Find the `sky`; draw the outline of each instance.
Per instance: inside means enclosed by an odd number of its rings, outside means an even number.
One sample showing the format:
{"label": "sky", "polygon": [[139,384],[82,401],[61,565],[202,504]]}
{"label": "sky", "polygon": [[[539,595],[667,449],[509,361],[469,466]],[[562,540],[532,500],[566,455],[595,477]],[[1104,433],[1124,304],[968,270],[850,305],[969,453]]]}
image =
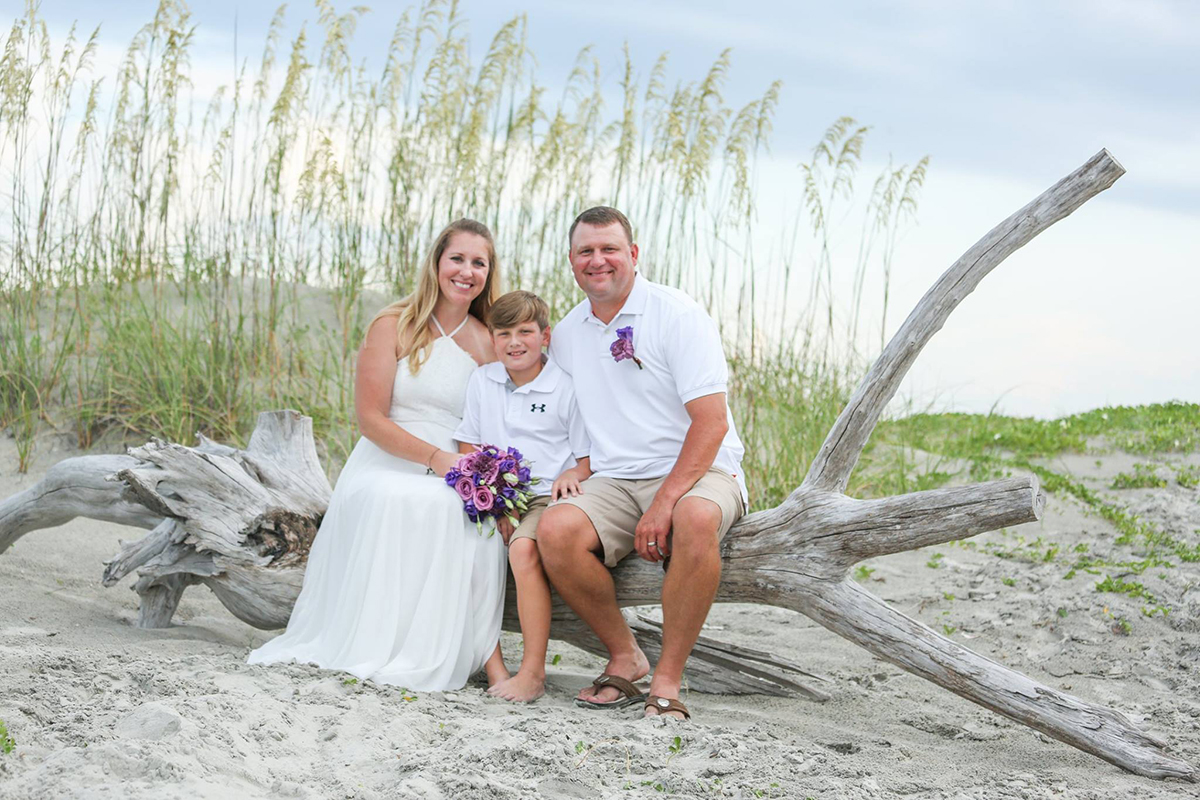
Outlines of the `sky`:
{"label": "sky", "polygon": [[[830,122],[846,114],[872,127],[862,173],[871,175],[889,161],[908,164],[927,154],[932,159],[917,218],[896,251],[886,332],[889,336],[939,275],[988,230],[1106,146],[1128,171],[1117,183],[1004,262],[970,295],[921,354],[895,402],[908,407],[1055,417],[1100,406],[1200,399],[1200,3],[1189,0],[1109,0],[838,2],[609,0],[605,3],[539,0],[511,3],[465,0],[460,5],[477,59],[498,27],[517,13],[526,13],[540,81],[564,80],[582,46],[592,44],[609,88],[616,93],[624,43],[644,71],[666,50],[673,80],[698,80],[724,48],[732,48],[733,64],[725,94],[734,108],[755,98],[776,78],[783,81],[769,156],[760,173],[759,210],[764,226],[791,224],[785,205],[799,193],[797,168]],[[205,80],[228,82],[236,27],[239,52],[257,54],[276,4],[211,0],[191,5],[197,30],[192,58],[200,95]],[[116,4],[44,0],[40,14],[56,29],[76,20],[85,32],[102,22],[102,41],[120,49],[153,13],[155,2],[128,0]],[[364,18],[354,39],[356,56],[377,64],[404,3],[379,3]],[[299,2],[289,7],[290,28],[317,17],[311,6]]]}

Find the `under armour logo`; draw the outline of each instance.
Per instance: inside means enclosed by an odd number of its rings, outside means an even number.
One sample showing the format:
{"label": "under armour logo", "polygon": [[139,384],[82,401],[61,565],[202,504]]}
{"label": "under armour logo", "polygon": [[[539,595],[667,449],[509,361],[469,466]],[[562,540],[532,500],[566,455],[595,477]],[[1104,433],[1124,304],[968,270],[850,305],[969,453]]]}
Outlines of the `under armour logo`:
{"label": "under armour logo", "polygon": [[546,409],[546,404],[531,404],[531,413],[538,412],[545,413]]}

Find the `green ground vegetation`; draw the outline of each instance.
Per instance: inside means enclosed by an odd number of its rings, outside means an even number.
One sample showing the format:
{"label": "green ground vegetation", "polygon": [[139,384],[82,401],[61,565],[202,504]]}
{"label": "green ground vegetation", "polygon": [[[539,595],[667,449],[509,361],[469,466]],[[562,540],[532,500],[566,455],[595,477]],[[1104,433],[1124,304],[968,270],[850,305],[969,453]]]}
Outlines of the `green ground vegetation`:
{"label": "green ground vegetation", "polygon": [[0,752],[6,755],[12,752],[16,745],[16,741],[9,733],[6,725],[3,720],[0,720]]}
{"label": "green ground vegetation", "polygon": [[[1002,558],[1031,563],[1065,563],[1063,579],[1072,580],[1081,574],[1093,577],[1095,592],[1118,594],[1140,602],[1143,616],[1167,615],[1171,610],[1135,578],[1152,568],[1169,569],[1179,563],[1200,561],[1200,536],[1166,532],[1156,523],[1138,516],[1112,494],[1118,490],[1168,488],[1167,472],[1173,472],[1179,488],[1195,490],[1197,467],[1171,462],[1200,449],[1200,404],[1175,402],[1134,407],[1108,407],[1049,421],[997,415],[921,414],[884,422],[875,435],[875,449],[898,449],[921,456],[866,459],[860,470],[879,473],[871,484],[898,489],[915,484],[911,473],[896,468],[897,463],[957,465],[957,470],[931,472],[940,483],[955,479],[983,480],[1033,472],[1049,493],[1074,502],[1114,528],[1116,550],[1104,557],[1091,552],[1088,543],[1079,543],[1065,553],[1057,543],[1002,530],[981,544],[969,540],[958,544]],[[1163,463],[1137,462],[1131,471],[1119,473],[1101,489],[1059,467],[1059,457],[1067,453],[1105,455],[1114,451],[1137,454]],[[1114,630],[1127,633],[1131,624],[1122,617],[1114,622]],[[1016,586],[1016,580],[1005,578],[1006,586]],[[937,553],[927,566],[937,567]]]}

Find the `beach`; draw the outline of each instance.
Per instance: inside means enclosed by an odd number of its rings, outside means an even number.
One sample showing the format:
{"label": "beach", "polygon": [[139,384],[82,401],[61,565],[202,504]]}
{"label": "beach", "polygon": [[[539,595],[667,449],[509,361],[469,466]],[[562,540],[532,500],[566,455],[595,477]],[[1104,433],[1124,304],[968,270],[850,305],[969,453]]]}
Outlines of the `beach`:
{"label": "beach", "polygon": [[[0,558],[0,714],[16,746],[0,759],[0,794],[7,798],[92,797],[597,798],[601,797],[1028,798],[1186,797],[1192,786],[1137,777],[951,694],[878,659],[791,611],[747,605],[717,605],[704,635],[774,652],[828,678],[829,701],[690,693],[684,698],[696,717],[689,724],[640,719],[636,709],[603,713],[576,708],[569,700],[603,665],[591,655],[552,640],[546,697],[526,707],[491,699],[478,680],[455,692],[416,693],[302,665],[250,667],[246,653],[273,635],[236,621],[204,587],[187,591],[170,629],[135,629],[137,600],[128,580],[109,590],[99,584],[104,561],[140,531],[79,518],[61,528],[30,533]],[[1200,763],[1200,622],[1200,569],[1194,562],[1146,570],[1136,578],[1150,597],[1095,591],[1100,577],[1080,570],[1066,581],[1071,552],[1107,553],[1117,536],[1111,525],[1068,499],[1051,494],[1042,521],[952,544],[875,559],[856,574],[868,588],[896,607],[964,645],[1047,684],[1124,713],[1190,763]],[[1112,477],[1147,459],[1117,452],[1056,457],[1053,468],[1106,493],[1176,536],[1191,538],[1200,527],[1200,493],[1172,481],[1160,488],[1110,490]],[[28,474],[16,473],[12,439],[0,439],[0,497],[30,486],[56,460],[77,454],[66,437],[46,434]],[[502,641],[510,668],[520,659],[520,637],[506,633]],[[1200,465],[1194,454],[1169,458],[1174,465]]]}

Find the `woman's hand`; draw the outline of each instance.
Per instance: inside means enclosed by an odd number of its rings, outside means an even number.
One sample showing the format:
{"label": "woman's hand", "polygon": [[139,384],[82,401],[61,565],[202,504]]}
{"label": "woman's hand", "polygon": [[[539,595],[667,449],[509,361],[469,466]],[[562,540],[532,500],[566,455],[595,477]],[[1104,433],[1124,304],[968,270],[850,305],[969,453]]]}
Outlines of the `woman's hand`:
{"label": "woman's hand", "polygon": [[512,523],[507,517],[502,516],[495,519],[496,527],[500,534],[505,545],[508,546],[512,535],[516,530]]}
{"label": "woman's hand", "polygon": [[452,453],[439,449],[428,462],[429,466],[438,476],[443,477],[455,466],[458,460],[458,456]]}

